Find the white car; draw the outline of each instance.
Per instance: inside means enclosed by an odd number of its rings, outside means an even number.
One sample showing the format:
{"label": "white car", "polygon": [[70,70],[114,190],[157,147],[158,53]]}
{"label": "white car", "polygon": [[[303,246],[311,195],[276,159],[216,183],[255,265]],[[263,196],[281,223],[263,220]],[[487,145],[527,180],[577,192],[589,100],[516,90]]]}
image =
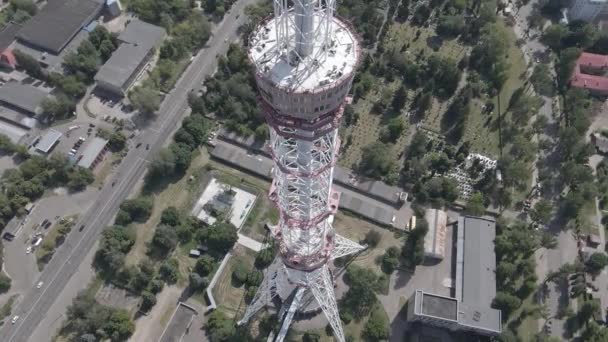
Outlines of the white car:
{"label": "white car", "polygon": [[32,247],[30,246],[29,245],[26,249],[26,254],[30,254],[32,251]]}
{"label": "white car", "polygon": [[11,321],[11,324],[15,324],[19,318],[19,316],[17,315],[13,317]]}
{"label": "white car", "polygon": [[44,283],[41,281],[37,284],[36,288],[39,289],[43,286]]}

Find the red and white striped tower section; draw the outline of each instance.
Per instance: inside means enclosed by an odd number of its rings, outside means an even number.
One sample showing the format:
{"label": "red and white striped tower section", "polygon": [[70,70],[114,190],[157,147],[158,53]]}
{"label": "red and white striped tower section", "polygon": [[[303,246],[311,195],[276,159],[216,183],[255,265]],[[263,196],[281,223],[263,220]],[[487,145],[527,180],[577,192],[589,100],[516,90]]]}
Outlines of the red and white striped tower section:
{"label": "red and white striped tower section", "polygon": [[266,272],[263,282],[239,324],[246,323],[259,309],[272,304],[278,296],[283,304],[279,314],[282,327],[275,341],[282,341],[296,311],[322,310],[326,315],[338,341],[345,341],[334,293],[334,283],[328,264],[333,259],[361,251],[364,247],[336,234],[332,226],[333,216],[337,211],[340,194],[332,189],[333,171],[339,149],[338,127],[361,53],[359,42],[350,27],[343,21],[333,16],[336,0],[293,0],[294,7],[287,8],[288,0],[274,0],[274,16],[266,20],[254,31],[250,40],[249,56],[256,69],[256,80],[260,93],[260,101],[270,128],[270,148],[274,161],[274,178],[269,195],[280,211],[279,224],[271,230],[278,249],[278,255]]}

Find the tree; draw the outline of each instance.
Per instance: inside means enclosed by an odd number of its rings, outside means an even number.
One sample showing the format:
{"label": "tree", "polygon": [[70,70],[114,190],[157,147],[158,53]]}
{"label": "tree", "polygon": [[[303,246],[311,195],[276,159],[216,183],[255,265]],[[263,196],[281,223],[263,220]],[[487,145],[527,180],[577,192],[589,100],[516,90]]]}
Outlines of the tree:
{"label": "tree", "polygon": [[165,256],[175,248],[178,240],[176,232],[174,227],[163,225],[159,225],[156,229],[151,242],[151,251],[159,254]]}
{"label": "tree", "polygon": [[267,247],[259,252],[256,256],[255,263],[254,263],[256,268],[259,269],[263,269],[267,267],[271,264],[274,259],[275,255],[275,251],[274,247]]}
{"label": "tree", "polygon": [[543,224],[547,224],[550,221],[552,209],[551,201],[544,199],[542,199],[536,203],[530,212],[530,216],[532,220]]}
{"label": "tree", "polygon": [[393,273],[395,269],[399,266],[399,260],[400,252],[398,248],[394,246],[388,248],[382,257],[381,261],[382,269],[385,273],[389,274]]}
{"label": "tree", "polygon": [[384,142],[393,142],[397,140],[405,130],[406,126],[405,122],[400,117],[396,117],[388,121],[390,122],[383,128],[380,135],[380,139]]}
{"label": "tree", "polygon": [[594,252],[589,258],[586,263],[587,271],[593,274],[599,274],[608,263],[608,257],[605,253],[601,252]]}
{"label": "tree", "polygon": [[220,310],[214,310],[209,316],[207,323],[205,327],[208,332],[210,340],[212,342],[228,341],[231,337],[235,335],[236,331],[235,325],[233,319],[229,318]]}
{"label": "tree", "polygon": [[367,245],[373,248],[374,248],[378,245],[382,238],[382,236],[377,230],[371,229],[366,233],[364,241]]}
{"label": "tree", "polygon": [[148,312],[156,303],[156,296],[148,291],[143,291],[141,295],[142,299],[140,310],[144,312]]}
{"label": "tree", "polygon": [[215,266],[215,262],[213,258],[207,255],[204,255],[198,259],[196,263],[195,268],[196,272],[201,276],[204,277],[210,274],[213,270]]}
{"label": "tree", "polygon": [[161,100],[160,96],[158,91],[150,87],[144,86],[138,86],[133,89],[129,94],[129,98],[134,107],[138,110],[144,114],[153,114],[159,109]]}
{"label": "tree", "polygon": [[164,261],[159,268],[159,274],[162,279],[167,283],[172,284],[176,282],[178,277],[179,271],[179,264],[176,258],[171,258],[171,259]]}
{"label": "tree", "polygon": [[42,68],[40,64],[36,59],[29,55],[19,50],[13,50],[14,55],[17,63],[20,67],[24,69],[28,75],[34,78],[40,79],[44,79],[46,78]]}
{"label": "tree", "polygon": [[171,149],[166,148],[161,150],[151,163],[149,169],[149,179],[155,180],[165,178],[174,175],[176,167],[176,159],[175,155]]}
{"label": "tree", "polygon": [[578,318],[579,318],[580,322],[586,322],[595,315],[595,314],[600,313],[600,309],[599,300],[587,300],[585,301],[584,301],[579,310],[577,314]]}
{"label": "tree", "polygon": [[6,275],[4,273],[0,273],[0,293],[7,293],[11,286],[11,278],[10,278]]}
{"label": "tree", "polygon": [[133,221],[144,223],[150,216],[154,205],[152,197],[142,196],[134,199],[127,199],[120,205],[120,209],[128,213]]}
{"label": "tree", "polygon": [[234,282],[240,286],[246,282],[248,277],[249,271],[248,267],[242,262],[237,262],[234,266],[233,270],[232,271],[232,278]]}
{"label": "tree", "polygon": [[118,131],[111,134],[108,144],[110,149],[114,152],[118,152],[124,149],[125,145],[126,147],[127,138],[122,132]]}
{"label": "tree", "polygon": [[202,231],[200,235],[201,242],[206,244],[209,248],[210,253],[222,256],[229,251],[238,239],[236,229],[232,224],[223,222],[216,222],[207,229]]}
{"label": "tree", "polygon": [[305,342],[319,342],[321,339],[321,337],[319,333],[314,331],[309,331],[305,332],[302,338],[302,341]]}
{"label": "tree", "polygon": [[540,94],[546,96],[552,97],[555,92],[554,81],[552,77],[548,65],[540,63],[535,66],[533,73],[530,80],[534,86],[534,89]]}
{"label": "tree", "polygon": [[445,36],[457,36],[462,33],[465,28],[465,21],[463,16],[459,15],[444,15],[439,18],[439,22],[437,28],[438,34]]}
{"label": "tree", "polygon": [[[391,104],[392,110],[398,113],[405,106],[407,98],[407,91],[406,86],[402,84],[395,93]],[[354,112],[354,108],[350,105],[346,106],[352,109],[350,111]],[[344,114],[346,117],[346,110],[345,108],[345,114]]]}
{"label": "tree", "polygon": [[387,175],[393,167],[394,161],[390,153],[386,152],[390,150],[390,146],[381,142],[375,142],[362,148],[362,158],[359,166],[362,173],[371,177],[380,178]]}
{"label": "tree", "polygon": [[374,286],[377,281],[377,277],[373,271],[354,265],[350,265],[347,269],[345,280],[349,286],[349,289],[343,298],[341,307],[355,318],[359,319],[368,315],[377,300],[376,294],[374,292]]}
{"label": "tree", "polygon": [[557,247],[558,246],[558,242],[554,235],[547,231],[543,231],[540,235],[540,246],[541,246],[547,249],[553,249]]}
{"label": "tree", "polygon": [[185,144],[179,143],[172,143],[169,148],[172,151],[175,158],[175,162],[174,171],[181,174],[185,173],[190,166],[192,159],[192,151],[191,147]]}
{"label": "tree", "polygon": [[388,340],[389,336],[389,331],[390,323],[385,312],[384,313],[382,308],[377,308],[372,311],[370,316],[366,324],[363,331],[363,336],[369,341],[377,341]]}
{"label": "tree", "polygon": [[465,213],[469,215],[477,216],[481,216],[485,214],[485,207],[483,195],[479,192],[474,192],[467,201],[465,209]]}
{"label": "tree", "polygon": [[521,303],[520,299],[510,294],[503,292],[497,292],[492,304],[496,308],[500,310],[504,313],[506,317],[509,317],[511,313],[515,310],[520,307]]}
{"label": "tree", "polygon": [[60,93],[56,95],[55,99],[47,98],[42,101],[41,106],[43,113],[50,115],[55,119],[67,118],[73,115],[76,107],[75,103],[72,99],[68,98],[65,94]]}
{"label": "tree", "polygon": [[163,224],[174,227],[180,225],[181,223],[180,216],[179,212],[177,208],[173,206],[168,206],[170,207],[165,208],[161,214],[160,223]]}
{"label": "tree", "polygon": [[201,277],[199,274],[195,273],[191,273],[189,276],[190,283],[190,287],[196,291],[200,291],[205,289],[208,286],[209,282],[207,278],[205,277]]}
{"label": "tree", "polygon": [[568,33],[567,27],[561,24],[555,24],[557,25],[552,25],[547,28],[543,33],[542,40],[546,45],[555,50],[561,49],[562,45],[562,41]]}
{"label": "tree", "polygon": [[92,184],[95,178],[91,170],[89,169],[77,166],[68,174],[68,188],[73,191],[79,191],[85,189],[87,185]]}

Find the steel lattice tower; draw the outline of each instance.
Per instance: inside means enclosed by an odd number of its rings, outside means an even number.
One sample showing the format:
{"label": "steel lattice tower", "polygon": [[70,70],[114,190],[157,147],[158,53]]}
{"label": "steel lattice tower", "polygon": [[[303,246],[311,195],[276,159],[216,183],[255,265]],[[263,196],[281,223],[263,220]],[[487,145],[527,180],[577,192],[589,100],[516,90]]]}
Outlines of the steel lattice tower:
{"label": "steel lattice tower", "polygon": [[339,123],[360,56],[360,45],[354,33],[346,23],[334,16],[335,0],[293,0],[294,7],[288,8],[288,0],[273,0],[274,16],[266,20],[255,29],[250,40],[249,56],[256,69],[255,79],[260,93],[260,102],[270,128],[270,150],[275,164],[269,198],[280,208],[279,224],[271,230],[278,249],[278,255],[267,271],[258,291],[239,324],[245,323],[260,309],[271,304],[277,296],[284,302],[278,318],[284,322],[276,341],[282,341],[296,311],[316,305],[325,313],[338,341],[345,341],[333,288],[334,283],[328,264],[330,260],[360,251],[364,247],[336,234],[332,226],[333,216],[337,211],[340,194],[332,189],[333,171],[340,143],[338,132]]}

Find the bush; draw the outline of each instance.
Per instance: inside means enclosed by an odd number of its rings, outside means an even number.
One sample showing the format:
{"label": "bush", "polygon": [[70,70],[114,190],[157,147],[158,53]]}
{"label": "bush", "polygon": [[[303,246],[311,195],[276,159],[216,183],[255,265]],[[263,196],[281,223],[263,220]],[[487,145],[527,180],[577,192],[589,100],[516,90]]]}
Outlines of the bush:
{"label": "bush", "polygon": [[398,248],[393,246],[387,249],[381,260],[382,269],[385,273],[389,274],[393,273],[395,269],[399,266],[399,258],[400,252]]}
{"label": "bush", "polygon": [[179,269],[178,261],[174,258],[172,258],[162,263],[159,269],[159,273],[161,278],[167,283],[172,284],[176,282],[177,280]]}
{"label": "bush", "polygon": [[382,238],[382,236],[378,231],[371,229],[373,230],[368,231],[365,236],[365,240],[364,240],[367,245],[373,248],[374,248],[378,245]]}
{"label": "bush", "polygon": [[262,283],[263,279],[264,276],[262,272],[256,269],[253,269],[249,274],[246,280],[245,286],[250,287],[257,287]]}
{"label": "bush", "polygon": [[255,263],[254,263],[256,268],[262,270],[260,269],[264,269],[270,265],[274,259],[274,257],[275,251],[273,247],[267,247],[259,252],[256,256]]}
{"label": "bush", "polygon": [[321,337],[319,333],[314,331],[312,332],[306,332],[303,336],[303,342],[317,342],[321,340]]}
{"label": "bush", "polygon": [[390,324],[387,317],[382,308],[377,308],[373,310],[364,328],[363,334],[368,341],[374,341],[387,340],[389,336],[389,328]]}

